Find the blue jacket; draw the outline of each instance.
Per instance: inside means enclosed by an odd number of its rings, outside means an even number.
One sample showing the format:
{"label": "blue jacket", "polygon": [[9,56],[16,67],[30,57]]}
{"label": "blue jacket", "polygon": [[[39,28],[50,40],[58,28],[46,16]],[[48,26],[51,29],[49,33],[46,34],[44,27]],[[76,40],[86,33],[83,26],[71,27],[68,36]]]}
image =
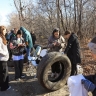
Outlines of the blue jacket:
{"label": "blue jacket", "polygon": [[23,33],[25,42],[28,42],[28,46],[29,48],[33,48],[33,44],[32,39],[30,32],[23,27],[20,27],[20,29],[22,32]]}

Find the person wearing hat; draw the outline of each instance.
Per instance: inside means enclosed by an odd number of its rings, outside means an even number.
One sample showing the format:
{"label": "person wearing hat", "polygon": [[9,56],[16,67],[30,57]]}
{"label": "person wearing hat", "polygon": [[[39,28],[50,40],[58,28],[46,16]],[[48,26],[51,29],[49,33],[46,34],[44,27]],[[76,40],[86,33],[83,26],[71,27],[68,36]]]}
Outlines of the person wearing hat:
{"label": "person wearing hat", "polygon": [[67,30],[66,32],[65,30],[64,37],[66,40],[67,38],[67,45],[65,49],[64,54],[66,54],[69,58],[71,62],[72,67],[71,71],[71,75],[76,75],[77,73],[77,64],[80,63],[81,63],[80,49],[79,43],[77,35],[74,34],[76,33],[71,33],[71,31]]}

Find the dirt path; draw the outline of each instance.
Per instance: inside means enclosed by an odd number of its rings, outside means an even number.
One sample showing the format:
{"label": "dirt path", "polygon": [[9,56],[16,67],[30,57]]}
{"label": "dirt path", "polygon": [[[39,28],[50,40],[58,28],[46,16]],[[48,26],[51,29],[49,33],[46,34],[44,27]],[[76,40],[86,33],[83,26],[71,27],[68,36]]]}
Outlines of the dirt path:
{"label": "dirt path", "polygon": [[[44,89],[39,83],[36,77],[35,79],[33,76],[28,76],[28,73],[26,72],[23,73],[27,76],[24,78],[24,79],[18,82],[14,80],[14,68],[10,67],[9,69],[10,83],[10,84],[12,88],[9,90],[4,92],[0,92],[0,96],[69,96],[68,88],[69,87],[65,86],[59,90],[52,92],[50,92]],[[88,95],[91,96],[93,95]]]}
{"label": "dirt path", "polygon": [[9,68],[10,83],[10,84],[12,88],[9,90],[4,92],[0,92],[0,96],[69,96],[69,94],[67,86],[66,86],[59,90],[52,92],[50,92],[44,89],[39,83],[36,77],[35,79],[33,76],[27,76],[28,75],[25,71],[24,73],[26,76],[23,80],[22,80],[18,82],[14,80],[14,68],[10,67],[12,68]]}

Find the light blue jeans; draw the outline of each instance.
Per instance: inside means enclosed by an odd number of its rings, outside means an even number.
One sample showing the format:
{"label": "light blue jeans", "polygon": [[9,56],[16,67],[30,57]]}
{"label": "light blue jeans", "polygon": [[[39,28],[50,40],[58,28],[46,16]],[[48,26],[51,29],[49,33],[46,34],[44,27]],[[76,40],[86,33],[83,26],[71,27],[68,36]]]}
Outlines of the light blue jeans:
{"label": "light blue jeans", "polygon": [[28,59],[29,56],[30,58],[31,48],[26,48],[26,53],[27,51],[26,55]]}

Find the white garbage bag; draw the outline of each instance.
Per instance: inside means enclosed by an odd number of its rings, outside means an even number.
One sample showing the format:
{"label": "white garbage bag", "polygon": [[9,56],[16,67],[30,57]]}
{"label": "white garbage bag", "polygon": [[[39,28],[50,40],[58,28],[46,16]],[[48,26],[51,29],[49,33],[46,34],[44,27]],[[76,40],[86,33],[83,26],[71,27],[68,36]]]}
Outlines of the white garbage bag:
{"label": "white garbage bag", "polygon": [[44,57],[47,53],[47,49],[43,49],[40,54],[41,57]]}
{"label": "white garbage bag", "polygon": [[78,74],[80,75],[71,76],[67,79],[69,80],[67,81],[70,94],[69,96],[88,96],[88,91],[85,89],[83,84],[81,84],[81,79],[85,79],[83,75],[82,74]]}

